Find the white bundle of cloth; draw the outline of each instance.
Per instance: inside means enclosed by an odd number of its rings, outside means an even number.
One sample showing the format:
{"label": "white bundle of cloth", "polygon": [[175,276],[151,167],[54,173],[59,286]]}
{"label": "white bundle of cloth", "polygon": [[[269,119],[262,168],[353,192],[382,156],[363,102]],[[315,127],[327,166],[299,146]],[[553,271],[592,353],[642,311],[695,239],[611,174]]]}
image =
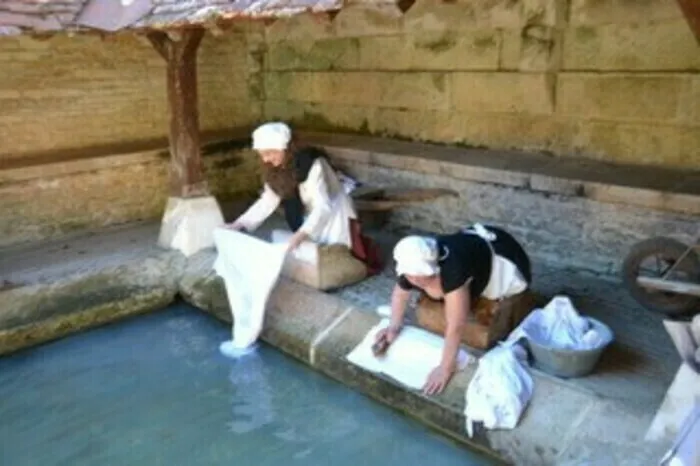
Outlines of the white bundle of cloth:
{"label": "white bundle of cloth", "polygon": [[472,437],[474,422],[482,422],[486,429],[511,429],[516,427],[533,394],[534,382],[527,368],[527,351],[519,342],[523,339],[536,341],[541,345],[559,349],[576,349],[580,350],[597,348],[609,342],[609,336],[601,334],[588,319],[580,315],[569,298],[565,296],[556,296],[542,309],[536,309],[510,334],[506,341],[491,350],[480,359],[478,369],[467,390],[465,408],[466,430]]}
{"label": "white bundle of cloth", "polygon": [[[364,338],[346,357],[348,361],[370,372],[383,374],[412,389],[418,390],[424,386],[431,371],[439,365],[442,355],[444,339],[427,331],[410,326],[404,328],[382,357],[375,356],[372,351],[372,346],[379,331],[389,326],[389,319],[383,319],[369,331]],[[457,370],[463,370],[473,358],[465,350],[460,350],[458,354]]]}
{"label": "white bundle of cloth", "polygon": [[531,376],[526,368],[527,353],[522,346],[515,344],[494,347],[479,360],[479,367],[466,392],[465,411],[466,430],[469,436],[473,437],[473,424],[481,421],[486,429],[512,429],[516,427],[522,414],[529,402],[534,389],[534,383]]}
{"label": "white bundle of cloth", "polygon": [[597,348],[608,343],[606,336],[601,334],[586,317],[580,315],[569,298],[565,296],[556,296],[542,309],[537,309],[528,315],[525,319],[508,337],[507,343],[512,344],[522,338],[534,341],[543,346],[559,349],[584,350]]}
{"label": "white bundle of cloth", "polygon": [[237,358],[252,351],[262,329],[267,301],[269,296],[279,277],[286,254],[287,243],[273,244],[243,233],[223,228],[214,230],[214,239],[218,255],[213,267],[215,271],[224,281],[228,299],[234,322],[231,341],[222,342],[219,350],[228,357]]}

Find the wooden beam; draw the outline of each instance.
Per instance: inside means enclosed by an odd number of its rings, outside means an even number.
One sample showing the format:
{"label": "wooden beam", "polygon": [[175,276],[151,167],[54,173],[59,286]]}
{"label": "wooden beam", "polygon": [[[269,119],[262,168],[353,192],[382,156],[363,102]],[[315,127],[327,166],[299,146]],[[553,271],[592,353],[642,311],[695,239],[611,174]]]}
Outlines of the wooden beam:
{"label": "wooden beam", "polygon": [[158,53],[167,61],[167,92],[170,115],[169,140],[171,157],[170,170],[170,195],[176,197],[195,197],[208,195],[208,189],[203,170],[200,145],[197,79],[197,51],[204,34],[204,28],[183,30],[180,40],[174,41],[164,32],[150,32],[147,36]]}
{"label": "wooden beam", "polygon": [[699,45],[700,43],[700,1],[696,0],[677,0],[678,3]]}
{"label": "wooden beam", "polygon": [[159,54],[163,58],[167,61],[169,59],[168,44],[169,39],[165,33],[158,31],[153,31],[146,34],[146,36],[154,48]]}
{"label": "wooden beam", "polygon": [[651,290],[668,292],[700,297],[700,284],[676,281],[646,277],[637,277],[637,283],[641,286]]}

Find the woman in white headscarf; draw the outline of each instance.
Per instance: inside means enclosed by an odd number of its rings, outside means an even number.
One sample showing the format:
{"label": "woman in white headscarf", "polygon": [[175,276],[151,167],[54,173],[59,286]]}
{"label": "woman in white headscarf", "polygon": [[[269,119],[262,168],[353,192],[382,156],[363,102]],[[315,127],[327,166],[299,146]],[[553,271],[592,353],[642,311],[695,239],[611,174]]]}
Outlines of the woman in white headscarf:
{"label": "woman in white headscarf", "polygon": [[391,305],[391,325],[378,333],[377,339],[387,345],[391,344],[401,331],[406,307],[412,289],[422,292],[427,298],[444,302],[446,326],[442,361],[431,373],[424,388],[425,394],[435,394],[442,391],[453,375],[460,343],[468,316],[478,297],[499,300],[519,294],[527,290],[531,281],[530,260],[521,245],[507,232],[496,227],[477,224],[455,234],[430,236],[407,236],[400,240],[394,248],[394,257],[398,279],[392,294]]}
{"label": "woman in white headscarf", "polygon": [[314,147],[297,147],[293,140],[290,128],[283,122],[269,122],[258,127],[252,134],[253,148],[259,155],[263,163],[264,185],[262,195],[250,208],[231,224],[229,228],[255,231],[281,204],[289,228],[294,233],[289,242],[289,250],[293,250],[305,241],[309,240],[321,244],[342,244],[348,247],[355,257],[367,264],[369,274],[377,272],[379,267],[377,251],[366,237],[361,234],[361,230],[351,197],[345,192],[337,174],[330,164],[326,153],[321,149]]}

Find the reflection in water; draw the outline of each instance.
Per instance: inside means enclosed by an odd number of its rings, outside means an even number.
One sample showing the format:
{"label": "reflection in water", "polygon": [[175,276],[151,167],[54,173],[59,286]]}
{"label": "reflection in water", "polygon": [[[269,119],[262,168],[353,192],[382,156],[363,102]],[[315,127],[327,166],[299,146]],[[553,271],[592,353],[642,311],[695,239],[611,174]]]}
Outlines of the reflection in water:
{"label": "reflection in water", "polygon": [[[229,379],[234,389],[232,404],[233,419],[228,424],[229,431],[237,434],[248,433],[267,426],[272,426],[271,435],[278,440],[298,446],[298,451],[293,454],[294,458],[301,459],[311,454],[315,448],[326,448],[326,444],[331,444],[344,438],[359,429],[360,425],[354,415],[346,410],[334,408],[333,404],[318,402],[324,399],[317,381],[292,377],[283,369],[278,367],[275,371],[257,351],[245,357],[232,361]],[[275,375],[286,383],[274,383]],[[284,414],[278,415],[276,407]]]}
{"label": "reflection in water", "polygon": [[218,352],[218,343],[229,335],[230,328],[187,306],[174,306],[165,311],[106,326],[0,359],[0,463],[14,466],[35,465],[103,466],[116,465],[217,465],[248,464],[257,466],[278,465],[354,465],[409,466],[424,463],[427,454],[431,465],[485,465],[489,463],[391,411],[309,369],[262,344],[257,352],[233,361]]}
{"label": "reflection in water", "polygon": [[233,418],[228,424],[229,430],[237,434],[248,433],[272,423],[275,418],[274,408],[272,401],[273,391],[267,379],[266,369],[259,353],[255,352],[231,361],[232,366],[229,376],[229,380],[234,388],[232,400],[232,408]]}

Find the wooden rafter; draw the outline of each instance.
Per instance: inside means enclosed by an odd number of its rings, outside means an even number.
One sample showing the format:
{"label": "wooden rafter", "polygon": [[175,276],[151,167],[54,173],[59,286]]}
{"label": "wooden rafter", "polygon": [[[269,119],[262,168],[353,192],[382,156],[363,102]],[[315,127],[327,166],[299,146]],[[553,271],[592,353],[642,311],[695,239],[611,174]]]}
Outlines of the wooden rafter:
{"label": "wooden rafter", "polygon": [[700,43],[700,0],[677,0],[678,3],[699,45]]}

